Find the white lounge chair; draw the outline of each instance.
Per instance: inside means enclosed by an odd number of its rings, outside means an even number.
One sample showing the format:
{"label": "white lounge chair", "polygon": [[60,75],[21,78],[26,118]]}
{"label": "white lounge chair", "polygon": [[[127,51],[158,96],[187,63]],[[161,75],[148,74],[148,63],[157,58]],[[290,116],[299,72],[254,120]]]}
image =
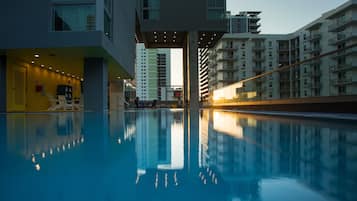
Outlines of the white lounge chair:
{"label": "white lounge chair", "polygon": [[57,98],[57,99],[50,98],[51,106],[48,110],[50,111],[63,110],[72,110],[74,109],[73,104],[67,102],[66,97],[62,95],[58,95]]}

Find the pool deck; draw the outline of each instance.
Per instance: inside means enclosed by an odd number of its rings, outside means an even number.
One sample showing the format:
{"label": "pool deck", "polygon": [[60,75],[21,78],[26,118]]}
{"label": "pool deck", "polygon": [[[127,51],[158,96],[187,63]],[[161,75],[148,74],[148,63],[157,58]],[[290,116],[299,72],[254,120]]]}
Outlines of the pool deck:
{"label": "pool deck", "polygon": [[328,113],[308,112],[292,112],[272,111],[260,111],[240,110],[226,110],[229,111],[233,111],[246,114],[266,115],[279,116],[297,117],[312,118],[319,118],[329,119],[348,120],[357,121],[357,114],[337,113]]}

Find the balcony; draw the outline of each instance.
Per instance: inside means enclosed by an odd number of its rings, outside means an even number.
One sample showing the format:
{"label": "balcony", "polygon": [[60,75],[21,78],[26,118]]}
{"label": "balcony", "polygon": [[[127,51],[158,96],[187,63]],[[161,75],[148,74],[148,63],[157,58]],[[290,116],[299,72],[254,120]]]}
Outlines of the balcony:
{"label": "balcony", "polygon": [[336,59],[347,56],[351,54],[356,54],[357,52],[357,48],[351,48],[349,49],[340,51],[330,57],[333,59]]}
{"label": "balcony", "polygon": [[313,34],[308,37],[306,38],[310,41],[316,41],[321,39],[322,35],[320,34]]}
{"label": "balcony", "polygon": [[331,32],[337,32],[341,31],[346,28],[346,26],[353,22],[353,21],[357,21],[356,20],[352,18],[352,16],[351,16],[349,17],[348,17],[336,20],[335,22],[328,27],[328,31]]}
{"label": "balcony", "polygon": [[225,56],[217,58],[218,63],[219,62],[230,61],[235,61],[235,58],[230,56]]}
{"label": "balcony", "polygon": [[263,56],[253,56],[253,61],[257,62],[261,62],[265,60],[265,57]]}
{"label": "balcony", "polygon": [[353,78],[340,78],[342,79],[337,79],[332,81],[332,84],[336,86],[341,86],[355,84],[357,83],[357,81],[352,79]]}
{"label": "balcony", "polygon": [[256,73],[262,73],[263,71],[264,70],[260,67],[253,67],[252,71]]}
{"label": "balcony", "polygon": [[357,34],[356,34],[352,32],[347,32],[349,33],[343,33],[337,34],[337,36],[333,38],[329,39],[329,45],[337,45],[341,43],[345,42],[350,39],[356,37],[357,37]]}
{"label": "balcony", "polygon": [[256,45],[254,46],[253,46],[252,50],[256,52],[264,51],[265,49],[265,47],[264,46],[260,46]]}
{"label": "balcony", "polygon": [[321,70],[313,70],[311,73],[311,77],[321,77],[322,74]]}
{"label": "balcony", "polygon": [[307,52],[312,54],[316,53],[321,52],[321,47],[319,46],[314,46],[312,47],[308,49],[307,48]]}
{"label": "balcony", "polygon": [[224,67],[222,68],[217,68],[217,72],[234,72],[237,70],[232,67]]}
{"label": "balcony", "polygon": [[289,63],[290,59],[289,61],[289,57],[279,57],[279,59],[278,63]]}
{"label": "balcony", "polygon": [[238,49],[236,47],[228,46],[222,46],[224,47],[220,47],[216,50],[219,51],[234,51]]}
{"label": "balcony", "polygon": [[289,52],[290,48],[289,50],[289,47],[284,46],[280,46],[279,48],[279,52]]}
{"label": "balcony", "polygon": [[331,71],[334,73],[344,72],[353,70],[357,70],[357,65],[353,64],[354,65],[350,64],[342,64],[335,66],[331,67]]}

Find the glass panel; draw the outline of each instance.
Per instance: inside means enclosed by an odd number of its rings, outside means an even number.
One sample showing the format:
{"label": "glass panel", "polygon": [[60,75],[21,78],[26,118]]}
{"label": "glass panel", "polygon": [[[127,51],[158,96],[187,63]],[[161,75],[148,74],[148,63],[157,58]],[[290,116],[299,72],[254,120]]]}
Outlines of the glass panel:
{"label": "glass panel", "polygon": [[112,23],[111,19],[107,13],[106,11],[104,14],[104,32],[107,37],[111,39],[112,37]]}
{"label": "glass panel", "polygon": [[95,5],[58,5],[54,7],[54,15],[53,13],[54,20],[54,24],[53,29],[56,31],[78,31],[95,30],[95,14],[96,16],[95,9]]}

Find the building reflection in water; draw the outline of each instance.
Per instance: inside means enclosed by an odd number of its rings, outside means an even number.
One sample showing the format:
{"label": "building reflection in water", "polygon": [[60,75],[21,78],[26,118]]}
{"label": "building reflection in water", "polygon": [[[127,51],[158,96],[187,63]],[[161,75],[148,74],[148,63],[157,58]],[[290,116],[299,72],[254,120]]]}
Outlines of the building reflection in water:
{"label": "building reflection in water", "polygon": [[[288,195],[290,189],[285,186],[293,187],[296,192],[290,192],[298,198],[319,200],[329,198],[334,198],[338,200],[357,200],[357,194],[355,190],[357,186],[357,163],[356,159],[357,153],[357,132],[356,127],[345,126],[341,124],[315,122],[305,121],[267,118],[220,111],[203,111],[200,124],[200,141],[201,145],[200,160],[200,166],[216,170],[230,190],[229,195],[230,200],[264,200],[270,196],[278,200],[280,195]],[[273,189],[267,191],[274,183],[282,186],[281,190]],[[300,190],[305,188],[310,189],[310,192]],[[298,190],[304,193],[298,196]],[[284,188],[288,191],[283,192]]]}
{"label": "building reflection in water", "polygon": [[37,171],[41,171],[41,163],[58,154],[75,148],[84,142],[84,137],[82,134],[82,115],[75,113],[60,113],[55,115],[51,114],[14,114],[8,115],[6,124],[7,130],[6,145],[9,152],[15,153],[23,157],[27,160],[31,161],[32,165]]}
{"label": "building reflection in water", "polygon": [[[108,196],[113,200],[165,200],[205,200],[306,200],[341,200],[350,201],[357,200],[357,192],[353,189],[357,188],[357,126],[345,121],[338,122],[249,115],[216,110],[187,111],[183,110],[153,110],[114,111],[108,114],[85,113],[27,114],[9,114],[1,120],[1,129],[6,135],[1,137],[0,155],[7,163],[1,166],[0,176],[14,181],[20,179],[23,186],[31,182],[27,181],[29,174],[36,178],[40,175],[49,185],[54,175],[71,176],[57,178],[59,183],[67,185],[61,187],[48,185],[51,192],[61,191],[66,198],[71,198],[75,193],[69,193],[76,186],[82,194],[77,195],[90,199],[95,193],[99,199]],[[4,183],[2,193],[12,197],[18,196],[7,192],[14,187]],[[28,187],[28,194],[41,191],[33,187]],[[16,177],[19,172],[24,173],[24,177]]]}
{"label": "building reflection in water", "polygon": [[184,167],[184,145],[183,122],[183,114],[182,110],[145,110],[137,113],[136,124],[136,144],[137,166],[137,173],[136,184],[143,182],[147,185],[151,180],[155,188],[163,187],[167,188],[169,184],[178,186],[178,171],[181,171]]}

